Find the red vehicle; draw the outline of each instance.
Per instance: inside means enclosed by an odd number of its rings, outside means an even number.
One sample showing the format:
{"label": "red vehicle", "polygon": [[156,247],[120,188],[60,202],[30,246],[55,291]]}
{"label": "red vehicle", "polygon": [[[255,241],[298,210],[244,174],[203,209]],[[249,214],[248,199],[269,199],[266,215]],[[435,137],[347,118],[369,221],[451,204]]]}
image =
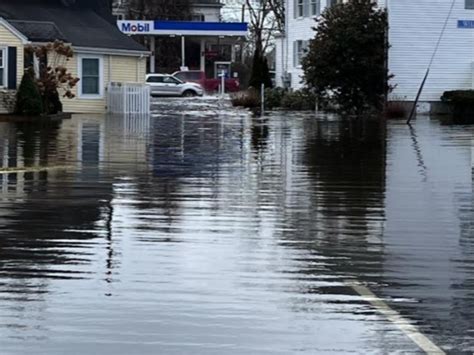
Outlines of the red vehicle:
{"label": "red vehicle", "polygon": [[[221,78],[216,79],[206,78],[204,71],[192,70],[188,71],[179,71],[172,74],[174,76],[184,82],[194,82],[199,84],[203,87],[206,92],[217,92],[221,84]],[[240,83],[238,79],[226,78],[225,81],[225,92],[234,92],[239,91],[240,87]]]}

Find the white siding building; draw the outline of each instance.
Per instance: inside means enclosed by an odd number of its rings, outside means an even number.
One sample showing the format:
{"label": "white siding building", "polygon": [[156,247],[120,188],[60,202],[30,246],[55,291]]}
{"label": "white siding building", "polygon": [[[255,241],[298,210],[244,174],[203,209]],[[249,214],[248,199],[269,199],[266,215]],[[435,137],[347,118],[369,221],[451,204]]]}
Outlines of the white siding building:
{"label": "white siding building", "polygon": [[[378,2],[381,7],[387,7],[389,18],[389,40],[391,47],[389,51],[389,71],[395,75],[391,83],[396,86],[391,96],[391,100],[414,101],[450,9],[452,1],[446,0],[382,0]],[[474,89],[474,0],[457,0],[433,64],[420,101],[425,103],[438,101],[445,90],[466,89]],[[308,42],[315,35],[312,29],[315,25],[314,19],[325,7],[338,2],[337,0],[287,0],[287,14],[286,35],[277,39],[277,64],[276,69],[277,85],[288,86],[296,89],[302,87],[302,73],[300,59]]]}
{"label": "white siding building", "polygon": [[[452,2],[447,0],[391,0],[388,7],[390,28],[389,33],[389,41],[391,45],[389,52],[389,69],[394,76],[393,82],[396,86],[392,94],[392,100],[414,101],[416,95],[425,73],[450,10]],[[474,89],[474,79],[473,65],[474,61],[474,0],[457,0],[443,36],[420,100],[422,102],[437,102],[445,90]]]}

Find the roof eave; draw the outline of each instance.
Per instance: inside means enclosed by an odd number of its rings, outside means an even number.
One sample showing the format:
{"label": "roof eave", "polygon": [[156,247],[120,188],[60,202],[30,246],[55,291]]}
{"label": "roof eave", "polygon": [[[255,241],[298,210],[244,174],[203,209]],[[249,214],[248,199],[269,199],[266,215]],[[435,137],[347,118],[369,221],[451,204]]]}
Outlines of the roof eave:
{"label": "roof eave", "polygon": [[118,55],[125,56],[132,56],[136,57],[151,56],[151,51],[129,50],[125,49],[103,48],[91,47],[73,46],[74,51],[79,53],[92,54]]}
{"label": "roof eave", "polygon": [[4,18],[0,17],[0,24],[4,26],[19,39],[21,40],[22,44],[29,44],[30,42],[28,38],[22,33],[19,31],[12,25],[6,20]]}

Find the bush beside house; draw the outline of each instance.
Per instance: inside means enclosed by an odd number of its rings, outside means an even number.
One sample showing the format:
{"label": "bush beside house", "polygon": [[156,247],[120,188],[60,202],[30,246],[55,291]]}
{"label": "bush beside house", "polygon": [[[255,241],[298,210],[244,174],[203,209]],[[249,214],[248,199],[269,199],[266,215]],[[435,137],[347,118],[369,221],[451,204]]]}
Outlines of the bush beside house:
{"label": "bush beside house", "polygon": [[[265,89],[265,108],[269,110],[278,109],[286,110],[303,111],[314,110],[316,103],[316,95],[312,94],[310,91],[305,89],[292,91],[281,88]],[[250,87],[250,89],[233,94],[231,98],[233,106],[249,108],[253,109],[261,107],[261,97],[260,92]]]}
{"label": "bush beside house", "polygon": [[456,90],[454,91],[446,91],[441,98],[441,101],[448,104],[452,112],[455,119],[466,120],[470,120],[474,121],[474,90]]}
{"label": "bush beside house", "polygon": [[23,77],[16,96],[16,104],[14,112],[18,115],[34,116],[38,116],[44,113],[43,103],[43,99],[37,84],[34,78],[34,73],[31,71],[26,71]]}

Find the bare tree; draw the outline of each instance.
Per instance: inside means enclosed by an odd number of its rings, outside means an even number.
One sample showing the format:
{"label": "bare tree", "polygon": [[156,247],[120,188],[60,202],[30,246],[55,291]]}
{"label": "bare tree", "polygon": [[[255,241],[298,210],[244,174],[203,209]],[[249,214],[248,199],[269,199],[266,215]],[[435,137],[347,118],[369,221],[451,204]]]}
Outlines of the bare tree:
{"label": "bare tree", "polygon": [[268,0],[270,9],[272,10],[274,19],[275,19],[277,28],[279,32],[283,33],[285,30],[285,1],[283,0]]}
{"label": "bare tree", "polygon": [[190,0],[129,0],[125,6],[126,6],[131,19],[141,20],[150,19],[173,20],[190,20],[192,15]]}

